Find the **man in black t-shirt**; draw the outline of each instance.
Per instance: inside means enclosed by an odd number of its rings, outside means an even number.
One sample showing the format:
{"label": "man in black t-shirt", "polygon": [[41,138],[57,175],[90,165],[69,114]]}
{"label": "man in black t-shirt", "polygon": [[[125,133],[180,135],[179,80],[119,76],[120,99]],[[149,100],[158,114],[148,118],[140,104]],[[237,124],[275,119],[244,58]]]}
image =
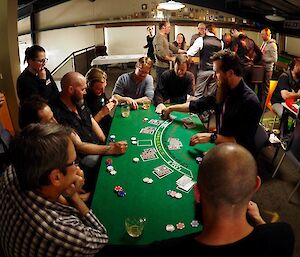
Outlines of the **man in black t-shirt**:
{"label": "man in black t-shirt", "polygon": [[154,94],[154,104],[157,105],[156,112],[161,114],[161,110],[166,108],[164,103],[186,103],[188,95],[193,97],[194,93],[194,86],[195,80],[194,76],[191,72],[187,71],[188,65],[188,57],[184,55],[177,55],[175,62],[174,70],[168,70],[161,74],[161,84],[156,87]]}

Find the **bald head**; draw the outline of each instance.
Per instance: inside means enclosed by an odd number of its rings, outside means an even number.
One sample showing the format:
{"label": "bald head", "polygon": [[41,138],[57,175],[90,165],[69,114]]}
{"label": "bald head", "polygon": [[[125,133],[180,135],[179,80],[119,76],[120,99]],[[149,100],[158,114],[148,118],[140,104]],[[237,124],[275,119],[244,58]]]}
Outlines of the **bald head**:
{"label": "bald head", "polygon": [[248,203],[257,188],[257,169],[255,160],[247,150],[238,144],[223,143],[223,144],[218,145],[209,151],[205,156],[202,163],[199,167],[198,186],[201,191],[201,197],[205,197],[209,203],[215,206],[228,205],[235,205]]}
{"label": "bald head", "polygon": [[86,94],[86,89],[87,87],[86,82],[86,78],[81,74],[77,72],[67,72],[69,73],[65,74],[61,80],[61,89],[62,87],[61,97],[64,97],[65,99],[69,99],[74,103],[80,104],[80,106],[83,102],[84,95]]}
{"label": "bald head", "polygon": [[70,86],[74,87],[74,88],[79,86],[86,82],[86,81],[85,77],[81,74],[77,72],[68,72],[62,77],[61,82],[61,87],[63,91],[67,89]]}

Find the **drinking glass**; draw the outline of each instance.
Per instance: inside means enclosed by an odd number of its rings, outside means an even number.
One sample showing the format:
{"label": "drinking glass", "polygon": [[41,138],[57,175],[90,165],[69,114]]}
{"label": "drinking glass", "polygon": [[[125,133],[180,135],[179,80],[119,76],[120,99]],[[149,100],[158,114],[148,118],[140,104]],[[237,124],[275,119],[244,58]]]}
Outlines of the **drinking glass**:
{"label": "drinking glass", "polygon": [[127,232],[130,236],[135,238],[140,236],[142,233],[144,228],[145,218],[132,216],[131,217],[127,217],[125,220],[125,228]]}
{"label": "drinking glass", "polygon": [[122,104],[121,107],[121,113],[122,117],[127,118],[125,117],[129,117],[130,113],[130,106],[126,103],[127,104]]}

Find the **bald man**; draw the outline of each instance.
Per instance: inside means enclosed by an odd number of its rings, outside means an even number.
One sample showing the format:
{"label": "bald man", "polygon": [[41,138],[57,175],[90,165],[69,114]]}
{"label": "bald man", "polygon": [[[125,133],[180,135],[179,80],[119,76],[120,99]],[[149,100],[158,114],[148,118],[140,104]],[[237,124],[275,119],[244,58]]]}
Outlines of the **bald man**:
{"label": "bald man", "polygon": [[[84,102],[84,96],[86,93],[87,86],[85,77],[81,74],[77,72],[67,72],[61,80],[61,86],[62,90],[59,95],[58,99],[54,102],[53,109],[55,119],[61,124],[69,126],[74,129],[79,136],[81,141],[96,144],[102,144],[105,142],[106,138],[102,130],[92,116],[89,109]],[[82,154],[79,155],[80,159],[81,168],[86,171],[94,174],[98,173],[100,161],[99,155],[86,155]]]}
{"label": "bald man", "polygon": [[222,257],[226,256],[235,257],[264,257],[269,256],[284,257],[288,257],[292,256],[294,244],[294,236],[290,225],[282,222],[266,224],[260,215],[257,205],[251,201],[252,197],[259,188],[261,183],[260,179],[257,175],[257,169],[255,160],[249,152],[244,148],[236,144],[228,143],[224,143],[213,148],[204,156],[202,164],[199,167],[198,180],[195,189],[195,201],[199,208],[201,203],[202,209],[197,211],[202,212],[203,226],[203,230],[183,237],[175,238],[154,243],[150,247],[143,256],[160,256],[160,253],[165,252],[164,256],[201,256],[210,257],[215,256]]}

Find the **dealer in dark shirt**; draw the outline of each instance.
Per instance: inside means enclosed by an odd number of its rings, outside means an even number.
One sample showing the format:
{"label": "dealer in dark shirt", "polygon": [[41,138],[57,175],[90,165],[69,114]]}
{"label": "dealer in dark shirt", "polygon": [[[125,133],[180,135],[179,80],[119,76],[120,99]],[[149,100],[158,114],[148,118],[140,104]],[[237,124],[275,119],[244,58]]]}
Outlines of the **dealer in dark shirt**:
{"label": "dealer in dark shirt", "polygon": [[216,74],[218,85],[217,91],[215,96],[203,97],[197,100],[188,103],[171,106],[163,110],[163,118],[169,118],[169,112],[176,111],[200,113],[205,110],[214,109],[216,110],[217,131],[213,133],[199,133],[191,137],[190,144],[193,145],[210,142],[217,144],[227,142],[234,142],[242,145],[246,148],[253,154],[255,154],[255,145],[254,138],[259,122],[262,113],[262,109],[258,99],[254,92],[246,85],[242,78],[242,72],[238,55],[228,50],[221,50],[212,57],[214,70]]}
{"label": "dealer in dark shirt", "polygon": [[157,107],[156,112],[161,113],[160,109],[161,110],[165,108],[164,103],[186,103],[188,95],[193,96],[194,94],[194,90],[195,80],[194,76],[191,72],[187,71],[188,65],[188,57],[185,55],[177,55],[175,62],[174,70],[168,70],[162,73],[161,78],[161,84],[157,86],[155,90],[154,97],[154,103]]}

